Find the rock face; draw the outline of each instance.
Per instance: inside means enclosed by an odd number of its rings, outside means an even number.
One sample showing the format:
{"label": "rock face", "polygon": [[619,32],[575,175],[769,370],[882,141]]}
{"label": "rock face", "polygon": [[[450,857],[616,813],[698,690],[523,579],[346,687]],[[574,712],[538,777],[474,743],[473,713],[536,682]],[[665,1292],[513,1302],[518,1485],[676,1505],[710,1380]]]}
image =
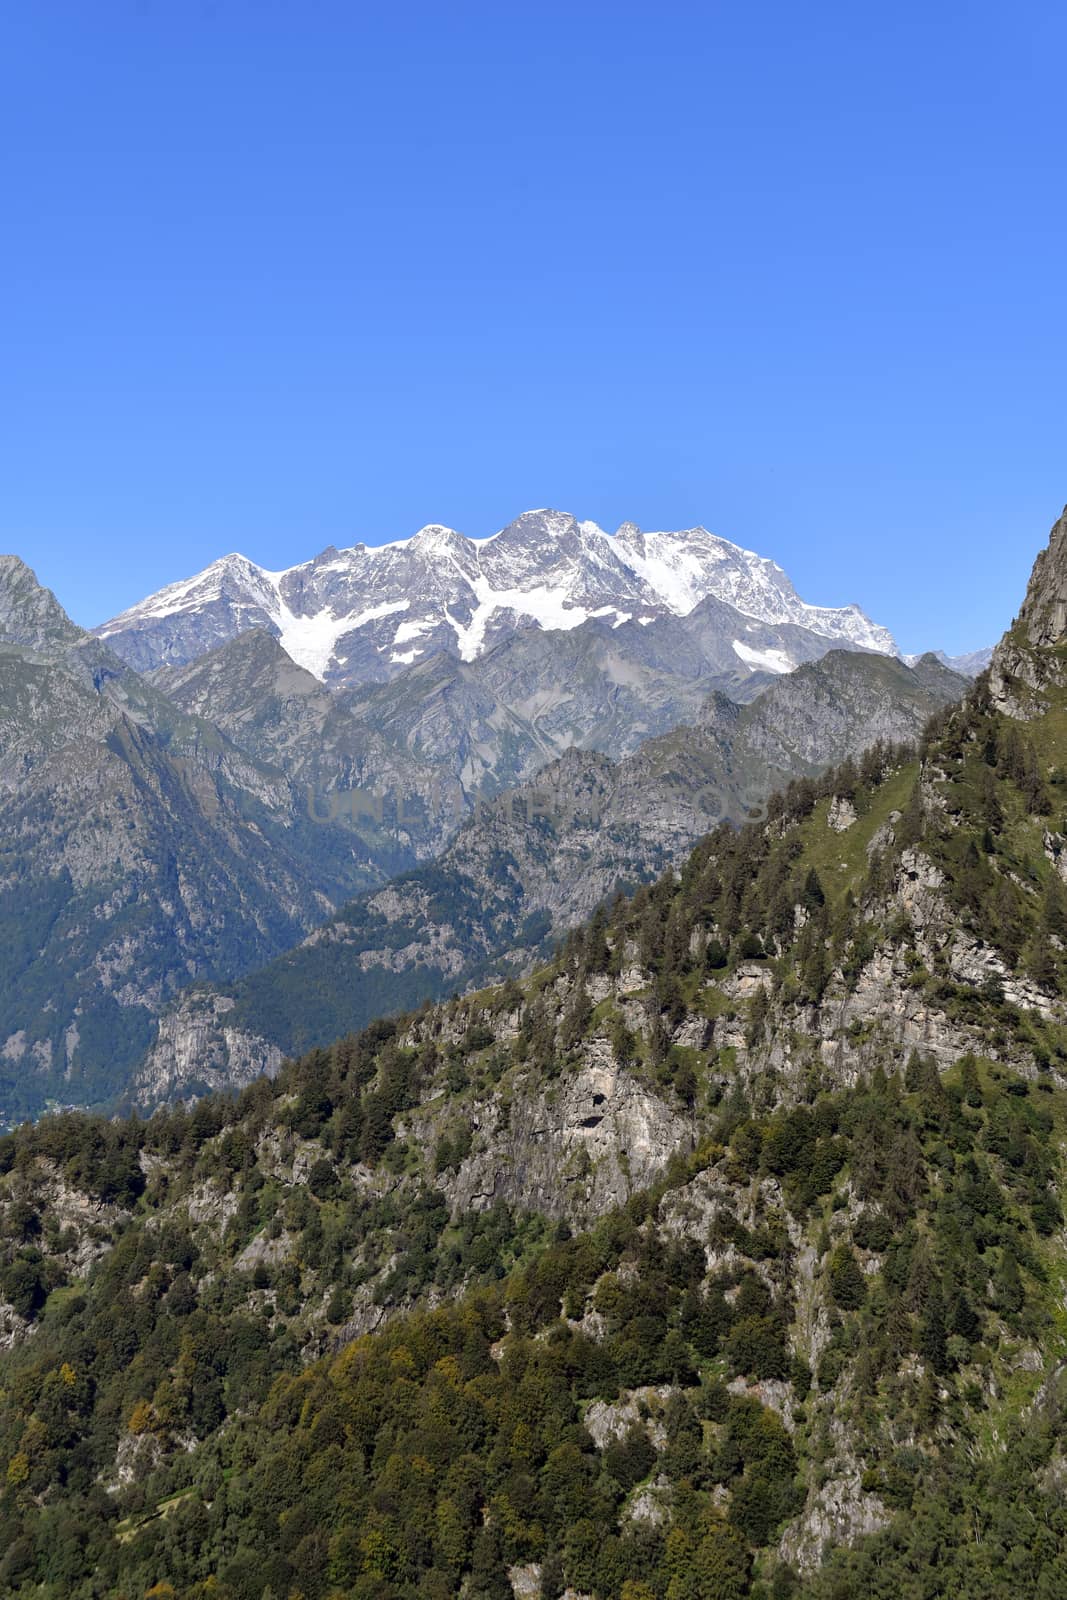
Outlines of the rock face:
{"label": "rock face", "polygon": [[[813,1494],[803,1514],[788,1527],[777,1546],[780,1558],[806,1573],[814,1572],[821,1563],[827,1548],[849,1545],[886,1527],[891,1520],[890,1512],[878,1496],[862,1491],[862,1472],[854,1466],[849,1472],[833,1476]],[[840,1442],[843,1438],[843,1430],[838,1430]]]}
{"label": "rock face", "polygon": [[[688,614],[709,597],[723,605],[724,641],[734,672],[783,671],[811,656],[794,652],[812,638],[893,653],[893,638],[854,606],[836,609],[806,605],[777,565],[700,529],[647,534],[626,523],[615,536],[564,513],[542,509],[525,513],[490,539],[475,541],[439,524],[427,526],[411,538],[375,547],[329,548],[310,561],[280,573],[268,572],[240,555],[228,555],[195,577],[171,585],[96,630],[117,653],[139,670],[183,664],[254,627],[272,632],[295,661],[334,685],[386,680],[443,648],[470,662],[519,629],[570,630],[599,617],[612,626]],[[746,636],[745,618],[765,626],[759,638]]]}
{"label": "rock face", "polygon": [[342,824],[371,851],[382,868],[396,872],[439,853],[467,813],[470,802],[452,762],[443,762],[434,750],[423,756],[402,739],[379,731],[353,710],[346,698],[330,693],[310,672],[294,663],[271,634],[253,629],[184,667],[160,669],[152,680],[181,711],[209,720],[248,755],[283,772],[292,790],[294,817],[329,827],[331,819]]}
{"label": "rock face", "polygon": [[5,642],[52,657],[79,643],[83,633],[67,616],[52,592],[41,585],[30,568],[16,555],[0,555],[0,636]]}
{"label": "rock face", "polygon": [[1057,649],[1067,636],[1067,510],[1052,528],[1048,545],[1037,555],[1020,615],[993,652],[990,670],[990,693],[995,707],[1017,720],[1028,720],[1046,709],[1046,690],[1062,687],[1065,680],[1065,666]]}
{"label": "rock face", "polygon": [[634,1427],[641,1427],[657,1450],[661,1451],[667,1443],[666,1431],[657,1413],[661,1412],[672,1391],[668,1385],[642,1387],[628,1391],[616,1402],[594,1401],[587,1410],[583,1421],[597,1448],[603,1452],[611,1443],[621,1440]]}
{"label": "rock face", "polygon": [[1029,644],[1039,649],[1060,644],[1067,635],[1067,507],[1064,513],[1052,528],[1048,545],[1037,556],[1018,622]]}
{"label": "rock face", "polygon": [[634,1193],[648,1185],[673,1153],[692,1147],[693,1126],[631,1073],[619,1068],[606,1041],[592,1041],[582,1067],[552,1089],[536,1083],[511,1095],[505,1115],[498,1103],[485,1108],[475,1125],[475,1149],[443,1186],[457,1215],[488,1208],[499,1201],[552,1217],[585,1223],[624,1203]]}
{"label": "rock face", "polygon": [[145,1099],[160,1100],[179,1086],[185,1094],[198,1095],[218,1089],[242,1087],[264,1073],[272,1077],[281,1065],[282,1051],[269,1045],[264,1051],[263,1042],[226,1023],[234,1002],[230,998],[207,994],[162,1016],[147,1068],[142,1070],[141,1080]]}

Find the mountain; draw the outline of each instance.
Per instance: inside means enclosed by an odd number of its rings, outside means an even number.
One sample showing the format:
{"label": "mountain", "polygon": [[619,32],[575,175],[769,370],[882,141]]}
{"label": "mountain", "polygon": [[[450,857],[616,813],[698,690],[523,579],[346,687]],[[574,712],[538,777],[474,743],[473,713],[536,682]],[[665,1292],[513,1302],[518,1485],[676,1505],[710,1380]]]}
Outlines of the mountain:
{"label": "mountain", "polygon": [[[406,667],[386,682],[328,692],[312,674],[292,662],[277,639],[263,629],[250,629],[186,665],[155,669],[151,681],[185,711],[213,719],[244,751],[279,766],[323,808],[343,793],[387,796],[394,825],[398,799],[409,826],[396,829],[400,845],[421,857],[436,853],[473,803],[532,777],[540,767],[575,747],[621,759],[647,739],[699,718],[709,694],[717,690],[738,701],[751,699],[793,665],[824,657],[830,641],[792,623],[769,625],[745,616],[727,603],[708,596],[684,616],[659,616],[646,625],[590,620],[568,630],[529,627],[514,631],[470,662],[442,650]],[[356,819],[365,840],[378,845],[368,818]]]}
{"label": "mountain", "polygon": [[284,773],[295,794],[294,810],[316,819],[336,814],[370,848],[381,867],[396,871],[438,853],[467,813],[469,802],[451,761],[441,760],[437,751],[415,754],[391,728],[379,731],[341,696],[330,692],[311,673],[295,664],[272,635],[255,628],[182,667],[162,668],[152,675],[153,684],[183,711],[212,721],[238,748]]}
{"label": "mountain", "polygon": [[257,1071],[275,1071],[282,1058],[392,1012],[508,972],[521,972],[565,932],[618,892],[657,877],[724,818],[737,823],[761,812],[771,793],[793,778],[809,777],[864,751],[918,738],[932,713],[962,697],[967,683],[928,656],[913,670],[893,658],[837,651],[783,679],[743,709],[717,693],[706,703],[699,723],[649,740],[617,764],[598,754],[572,751],[541,769],[533,779],[487,803],[483,801],[438,860],[361,897],[286,955],[227,990],[193,990],[161,1018],[158,1038],[135,1078],[134,1093],[142,1102],[247,1081]]}
{"label": "mountain", "polygon": [[715,829],[682,865],[588,921],[532,976],[372,1025],[244,1089],[140,1120],[51,1117],[0,1140],[0,1466],[0,1589],[19,1600],[93,1600],[104,1594],[231,1600],[300,1594],[307,1600],[561,1600],[833,1600],[854,1596],[1055,1600],[1067,1577],[1064,1162],[1067,1131],[1067,840],[1061,831],[1067,752],[1067,523],[1035,573],[1023,612],[962,704],[938,712],[914,749],[889,749],[789,787],[758,821]]}
{"label": "mountain", "polygon": [[[130,1065],[144,1054],[161,1007],[191,980],[229,980],[291,946],[355,893],[436,849],[458,821],[444,814],[457,801],[456,786],[348,728],[320,684],[275,660],[276,703],[264,695],[271,668],[249,660],[244,677],[230,667],[216,722],[178,704],[73,624],[21,560],[0,560],[0,1060],[0,1121],[38,1113],[48,1102],[103,1103],[125,1087]],[[428,794],[427,813],[406,828],[330,816],[306,792],[355,778]],[[306,771],[285,769],[285,706],[317,745]],[[237,726],[245,693],[241,747],[225,732],[224,699]],[[263,719],[259,741],[249,737],[248,720]]]}
{"label": "mountain", "polygon": [[[644,533],[627,523],[614,536],[561,512],[529,511],[492,537],[478,542],[444,526],[427,526],[410,538],[373,547],[329,548],[312,560],[283,571],[270,573],[237,553],[221,559],[194,577],[168,586],[95,630],[117,654],[140,671],[185,664],[254,627],[277,636],[290,658],[332,686],[382,681],[442,649],[470,662],[517,630],[532,627],[566,631],[598,617],[612,626],[689,614],[701,601],[714,596],[748,619],[864,649],[896,653],[891,634],[868,620],[858,607],[826,608],[804,604],[780,567],[699,528],[671,533]],[[794,655],[787,644],[771,643],[759,651],[778,672],[811,657]],[[743,642],[730,661],[735,673],[768,664],[751,658]]]}
{"label": "mountain", "polygon": [[1038,555],[1021,612],[995,649],[990,666],[990,692],[996,708],[1014,719],[1027,720],[1043,717],[1057,697],[1065,677],[1064,656],[1067,609],[1067,508],[1052,529],[1047,547]]}
{"label": "mountain", "polygon": [[[683,616],[657,614],[646,625],[593,618],[568,630],[516,629],[468,663],[440,650],[381,684],[333,692],[289,657],[272,630],[247,626],[192,661],[143,674],[114,654],[110,641],[80,631],[24,565],[12,556],[0,565],[0,858],[4,866],[0,926],[11,955],[0,981],[0,1118],[36,1113],[47,1103],[101,1103],[124,1089],[164,1010],[190,982],[228,985],[301,941],[351,897],[438,855],[474,806],[579,745],[618,758],[696,716],[714,688],[751,696],[786,664],[821,657],[830,640],[790,621],[765,624],[708,595]],[[535,517],[521,520],[478,558],[496,582],[520,557],[572,587],[583,563],[602,586],[624,571],[590,531]],[[395,558],[430,582],[450,541],[425,539]],[[620,880],[658,870],[664,857],[631,841],[618,857]],[[254,1072],[260,1046],[227,1017],[229,1054]],[[384,1005],[425,991],[425,974],[418,966],[381,996]],[[733,561],[730,591],[748,602]],[[792,591],[777,585],[777,615]]]}
{"label": "mountain", "polygon": [[469,796],[488,795],[531,776],[542,764],[575,746],[618,758],[632,753],[646,739],[696,719],[712,690],[737,700],[750,699],[786,670],[825,655],[831,641],[789,623],[773,626],[749,618],[709,596],[684,617],[662,616],[645,625],[632,621],[614,627],[594,619],[567,631],[528,628],[516,631],[469,663],[443,652],[415,664],[387,682],[341,693],[347,709],[378,736],[440,766],[460,781]]}
{"label": "mountain", "polygon": [[82,632],[67,616],[53,594],[38,583],[35,573],[16,555],[0,555],[0,637],[6,645],[33,650],[47,659],[62,652],[81,641]]}
{"label": "mountain", "polygon": [[[989,666],[993,653],[992,646],[950,657],[943,651],[928,652],[949,669],[969,678],[975,678]],[[920,659],[920,655],[906,655],[904,659],[908,665],[913,665]]]}

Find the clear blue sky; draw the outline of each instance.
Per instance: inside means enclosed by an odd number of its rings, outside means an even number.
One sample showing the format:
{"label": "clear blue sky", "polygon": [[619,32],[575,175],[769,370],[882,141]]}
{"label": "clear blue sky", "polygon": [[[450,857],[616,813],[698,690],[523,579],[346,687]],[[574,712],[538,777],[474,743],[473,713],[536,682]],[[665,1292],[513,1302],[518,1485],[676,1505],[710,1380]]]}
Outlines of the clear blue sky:
{"label": "clear blue sky", "polygon": [[333,543],[380,542],[439,520],[481,537],[527,507],[552,504],[613,527],[626,517],[650,528],[705,524],[780,561],[809,600],[860,603],[910,647],[968,648],[996,638],[1018,604],[1033,557],[1067,497],[1067,162],[1063,84],[1067,14],[1059,4],[554,3],[387,3],[8,0],[0,15],[0,151],[4,240],[0,266],[0,547],[20,552],[86,625],[233,549],[280,568]]}

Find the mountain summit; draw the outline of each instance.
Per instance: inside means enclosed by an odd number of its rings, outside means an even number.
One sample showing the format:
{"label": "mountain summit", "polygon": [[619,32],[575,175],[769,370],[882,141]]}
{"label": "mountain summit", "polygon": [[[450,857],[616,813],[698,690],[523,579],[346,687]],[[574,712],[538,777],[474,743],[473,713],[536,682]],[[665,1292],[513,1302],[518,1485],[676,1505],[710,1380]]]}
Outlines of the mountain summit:
{"label": "mountain summit", "polygon": [[996,708],[1016,719],[1030,720],[1046,711],[1048,690],[1064,683],[1064,668],[1058,648],[1067,640],[1067,508],[1051,529],[1048,545],[1036,557],[1020,614],[994,650],[990,670],[990,691]]}
{"label": "mountain summit", "polygon": [[62,651],[76,644],[84,635],[68,616],[52,592],[41,585],[32,570],[17,555],[0,555],[0,643],[26,648],[45,654]]}
{"label": "mountain summit", "polygon": [[1030,644],[1038,648],[1060,644],[1067,633],[1067,506],[1051,530],[1049,544],[1037,555],[1018,622]]}
{"label": "mountain summit", "polygon": [[[827,609],[802,602],[786,574],[776,564],[699,528],[647,534],[627,522],[614,535],[565,513],[544,508],[526,513],[487,540],[474,540],[442,525],[428,525],[408,539],[372,547],[328,548],[310,561],[276,573],[265,570],[238,553],[226,556],[192,578],[172,584],[98,628],[95,632],[138,671],[180,665],[256,626],[274,634],[294,661],[332,685],[382,681],[442,648],[469,662],[520,629],[570,630],[596,620],[605,628],[687,614],[711,596],[742,615],[775,626],[795,626],[835,644],[896,654],[893,638],[855,606]],[[787,649],[769,670],[789,670],[799,662]],[[737,652],[739,668],[769,667]]]}

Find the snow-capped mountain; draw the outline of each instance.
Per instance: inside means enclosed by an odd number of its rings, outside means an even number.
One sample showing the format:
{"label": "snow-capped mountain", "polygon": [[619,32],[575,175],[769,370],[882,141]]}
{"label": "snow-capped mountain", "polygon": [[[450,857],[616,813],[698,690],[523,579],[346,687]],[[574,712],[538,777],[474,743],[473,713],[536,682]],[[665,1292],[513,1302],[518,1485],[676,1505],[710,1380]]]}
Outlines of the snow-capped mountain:
{"label": "snow-capped mountain", "polygon": [[[858,607],[829,608],[806,605],[778,565],[699,528],[646,534],[628,522],[612,536],[594,523],[551,510],[529,511],[490,538],[476,541],[440,524],[427,526],[408,539],[372,547],[328,548],[314,559],[278,573],[263,569],[240,554],[226,556],[192,578],[172,584],[95,630],[116,652],[140,670],[185,663],[253,627],[274,633],[292,659],[332,685],[381,681],[443,648],[469,662],[520,628],[572,629],[596,618],[609,627],[688,614],[708,596],[723,601],[743,616],[772,626],[793,625],[838,645],[896,654],[890,632],[871,622]],[[790,671],[800,659],[786,646],[761,650],[756,661],[741,640],[734,648],[739,670]]]}

